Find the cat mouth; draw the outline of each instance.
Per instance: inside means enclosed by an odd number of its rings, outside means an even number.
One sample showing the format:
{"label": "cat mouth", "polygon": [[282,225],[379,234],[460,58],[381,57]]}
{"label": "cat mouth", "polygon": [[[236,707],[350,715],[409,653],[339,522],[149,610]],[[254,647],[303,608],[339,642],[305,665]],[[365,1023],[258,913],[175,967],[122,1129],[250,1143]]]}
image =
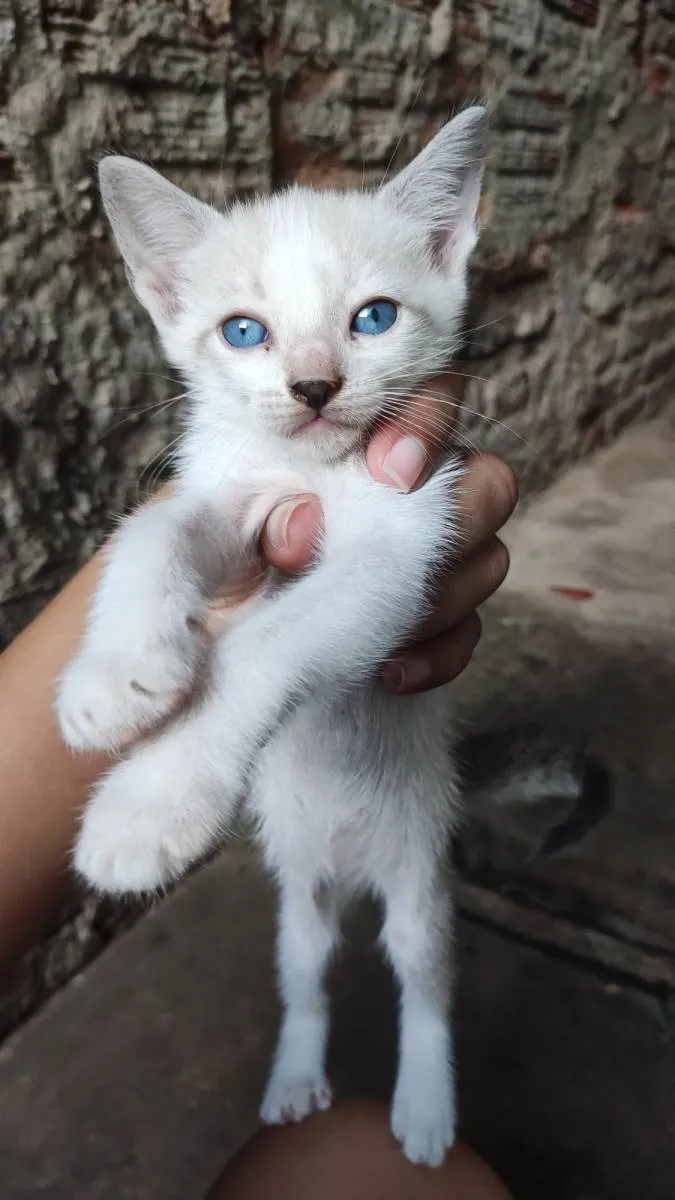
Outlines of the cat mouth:
{"label": "cat mouth", "polygon": [[307,436],[314,437],[345,429],[346,423],[331,414],[316,413],[303,422],[295,431],[295,436]]}

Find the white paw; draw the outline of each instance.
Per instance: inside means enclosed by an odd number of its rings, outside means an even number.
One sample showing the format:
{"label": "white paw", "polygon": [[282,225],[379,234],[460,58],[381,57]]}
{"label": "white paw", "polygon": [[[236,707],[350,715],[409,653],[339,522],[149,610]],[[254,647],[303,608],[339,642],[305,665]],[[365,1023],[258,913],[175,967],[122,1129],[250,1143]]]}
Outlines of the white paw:
{"label": "white paw", "polygon": [[301,1076],[279,1071],[275,1069],[269,1082],[260,1112],[261,1119],[264,1123],[272,1125],[299,1122],[312,1113],[327,1110],[332,1104],[332,1092],[329,1084],[322,1072],[312,1075]]}
{"label": "white paw", "polygon": [[404,1079],[397,1083],[391,1114],[391,1128],[405,1155],[413,1163],[439,1167],[455,1140],[455,1109],[451,1083],[443,1082],[442,1086],[419,1086],[410,1087]]}
{"label": "white paw", "polygon": [[155,640],[130,660],[124,653],[94,653],[85,650],[72,661],[61,678],[56,701],[56,712],[64,740],[73,750],[84,751],[117,749],[136,734],[154,726],[173,711],[182,696],[190,692],[203,647],[202,631],[186,625],[179,635]]}
{"label": "white paw", "polygon": [[[171,795],[171,780],[157,781],[154,793],[148,790],[149,783],[143,771],[134,771],[136,765],[133,758],[114,769],[98,786],[84,813],[74,852],[74,869],[97,891],[114,894],[155,892],[172,883],[202,856],[208,847],[208,831],[199,819],[190,821],[189,797]],[[175,780],[173,785],[181,790],[181,780]]]}

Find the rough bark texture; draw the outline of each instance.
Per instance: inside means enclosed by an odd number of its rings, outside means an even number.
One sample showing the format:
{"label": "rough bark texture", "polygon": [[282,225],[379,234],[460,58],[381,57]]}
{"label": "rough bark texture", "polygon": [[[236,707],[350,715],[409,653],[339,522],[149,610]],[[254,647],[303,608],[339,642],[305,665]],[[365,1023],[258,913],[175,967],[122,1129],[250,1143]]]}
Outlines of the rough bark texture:
{"label": "rough bark texture", "polygon": [[[144,158],[199,195],[216,202],[293,180],[315,183],[372,183],[409,158],[457,105],[485,95],[495,110],[467,358],[468,436],[506,452],[518,465],[525,486],[538,487],[562,464],[609,438],[622,424],[662,407],[675,385],[675,142],[675,4],[669,0],[339,0],[0,0],[0,207],[2,323],[0,437],[0,642],[11,638],[102,538],[110,519],[161,474],[175,429],[175,406],[163,402],[180,391],[159,358],[146,318],[131,298],[96,197],[93,163],[105,151],[118,150]],[[76,965],[75,943],[90,955],[101,941],[86,913],[57,944],[54,980]],[[34,963],[18,1008],[40,991]]]}
{"label": "rough bark texture", "polygon": [[526,483],[540,483],[562,461],[594,445],[628,420],[660,405],[675,383],[674,295],[675,153],[672,142],[675,21],[673,0],[419,0],[407,4],[369,0],[176,0],[0,0],[0,76],[5,109],[0,130],[0,178],[3,288],[0,588],[3,638],[10,638],[102,536],[111,512],[125,507],[159,470],[174,427],[174,407],[147,411],[181,389],[167,379],[144,316],[131,298],[95,192],[93,164],[111,148],[141,156],[215,202],[293,179],[315,182],[377,182],[389,165],[406,161],[457,104],[483,94],[494,104],[495,115],[470,351],[468,407],[507,423],[524,440],[474,418],[471,434],[505,449],[519,464]]}

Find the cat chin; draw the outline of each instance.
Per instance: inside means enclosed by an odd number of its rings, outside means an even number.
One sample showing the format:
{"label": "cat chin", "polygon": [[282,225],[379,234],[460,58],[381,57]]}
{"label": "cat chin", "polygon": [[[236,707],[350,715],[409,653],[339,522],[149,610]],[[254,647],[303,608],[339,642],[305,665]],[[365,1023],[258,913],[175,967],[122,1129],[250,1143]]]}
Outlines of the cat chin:
{"label": "cat chin", "polygon": [[291,440],[325,462],[335,461],[355,448],[361,440],[362,432],[359,428],[336,423],[326,419],[320,418],[305,424],[291,434]]}

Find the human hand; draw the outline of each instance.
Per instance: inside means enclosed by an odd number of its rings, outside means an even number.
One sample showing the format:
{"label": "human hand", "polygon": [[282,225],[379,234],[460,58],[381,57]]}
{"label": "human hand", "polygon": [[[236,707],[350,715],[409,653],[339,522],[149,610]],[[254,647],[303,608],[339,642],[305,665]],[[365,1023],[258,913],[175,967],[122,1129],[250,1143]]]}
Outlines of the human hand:
{"label": "human hand", "polygon": [[[451,681],[466,668],[480,637],[481,627],[477,609],[502,584],[509,566],[508,552],[497,535],[517,504],[517,485],[511,469],[497,456],[486,454],[468,458],[459,495],[459,525],[462,536],[461,556],[445,574],[438,587],[433,613],[420,629],[418,640],[383,668],[383,685],[390,690],[401,693],[423,691]],[[410,490],[423,483],[451,433],[463,379],[449,374],[433,379],[433,391],[424,387],[400,415],[377,428],[367,450],[367,464],[373,477],[384,484]],[[317,496],[305,495],[288,500],[270,513],[262,539],[262,553],[271,564],[287,572],[299,571],[311,563],[321,526],[321,506]]]}

